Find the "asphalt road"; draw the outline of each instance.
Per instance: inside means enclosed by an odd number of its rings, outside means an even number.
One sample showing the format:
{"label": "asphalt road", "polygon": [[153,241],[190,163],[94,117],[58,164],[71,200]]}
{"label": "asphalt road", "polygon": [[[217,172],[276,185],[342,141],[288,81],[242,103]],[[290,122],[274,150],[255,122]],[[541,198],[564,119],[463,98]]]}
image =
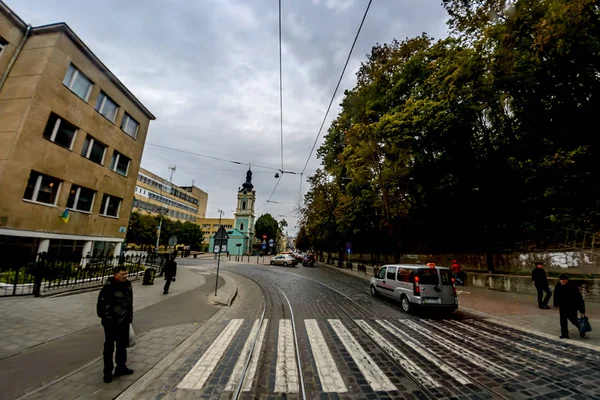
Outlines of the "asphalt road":
{"label": "asphalt road", "polygon": [[155,394],[155,398],[176,399],[206,398],[229,399],[239,389],[241,398],[315,398],[380,399],[397,398],[420,399],[549,399],[553,398],[600,399],[600,353],[493,324],[459,311],[449,317],[430,315],[406,315],[394,302],[370,297],[367,281],[325,267],[307,268],[289,268],[225,263],[224,269],[250,279],[261,288],[265,301],[258,298],[244,311],[215,327],[214,334],[205,336],[200,350],[190,355],[173,374],[170,385],[163,385]]}
{"label": "asphalt road", "polygon": [[[0,399],[13,399],[68,373],[88,363],[101,356],[104,337],[103,329],[98,320],[97,325],[53,341],[49,342],[7,358],[0,360]],[[207,295],[214,290],[214,279],[208,279],[204,285],[177,295],[167,295],[163,301],[134,312],[134,321],[133,325],[137,335],[162,327],[190,323],[203,323],[218,311],[218,307],[206,303]],[[155,281],[155,286],[162,286],[164,281],[158,276]],[[180,268],[179,274],[184,280],[187,272]],[[78,294],[69,298],[76,303]],[[143,290],[140,285],[135,285],[134,290]],[[219,279],[219,287],[223,285],[223,280]],[[96,309],[89,311],[95,314]]]}

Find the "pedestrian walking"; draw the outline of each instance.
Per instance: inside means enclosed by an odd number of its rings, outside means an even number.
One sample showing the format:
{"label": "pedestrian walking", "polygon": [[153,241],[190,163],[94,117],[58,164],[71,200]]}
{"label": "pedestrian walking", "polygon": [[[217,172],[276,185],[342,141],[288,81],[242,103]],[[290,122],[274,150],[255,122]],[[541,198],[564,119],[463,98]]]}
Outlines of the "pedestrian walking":
{"label": "pedestrian walking", "polygon": [[452,264],[451,268],[455,282],[459,285],[463,285],[464,283],[462,279],[461,272],[461,267],[457,260],[452,260]]}
{"label": "pedestrian walking", "polygon": [[131,282],[127,280],[127,272],[124,266],[115,267],[113,277],[108,278],[107,282],[100,292],[97,304],[97,316],[102,319],[102,324],[104,328],[105,338],[103,355],[104,359],[104,382],[108,383],[112,381],[113,377],[113,355],[116,342],[116,352],[115,356],[116,366],[114,373],[115,378],[122,375],[131,375],[134,371],[126,367],[127,355],[127,349],[129,342],[129,331],[133,318],[133,294]]}
{"label": "pedestrian walking", "polygon": [[552,296],[552,293],[549,287],[546,272],[544,269],[544,263],[540,261],[541,262],[537,262],[535,267],[532,271],[532,279],[536,288],[538,296],[538,307],[541,309],[551,309],[548,305],[549,301]]}
{"label": "pedestrian walking", "polygon": [[165,264],[164,271],[165,269],[165,279],[166,281],[164,287],[163,294],[168,294],[171,282],[176,280],[176,276],[177,264],[175,260],[178,252],[173,252],[169,260]]}
{"label": "pedestrian walking", "polygon": [[563,274],[559,278],[559,282],[556,286],[554,292],[554,307],[558,307],[559,309],[561,332],[561,339],[569,339],[568,324],[569,321],[578,328],[581,337],[585,337],[585,333],[581,332],[577,315],[578,310],[585,318],[585,304],[580,291],[577,285],[570,282],[568,275]]}

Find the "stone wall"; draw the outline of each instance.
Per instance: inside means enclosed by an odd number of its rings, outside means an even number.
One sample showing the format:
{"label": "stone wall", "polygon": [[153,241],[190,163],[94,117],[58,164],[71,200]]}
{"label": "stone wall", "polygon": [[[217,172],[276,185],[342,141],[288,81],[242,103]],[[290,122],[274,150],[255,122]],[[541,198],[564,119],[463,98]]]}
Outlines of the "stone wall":
{"label": "stone wall", "polygon": [[[511,292],[533,295],[537,296],[537,292],[530,277],[526,276],[502,275],[493,275],[481,273],[474,273],[472,272],[467,274],[466,286],[471,286],[485,288],[492,290]],[[572,281],[579,286],[586,301],[600,302],[600,279],[573,279]],[[550,288],[553,290],[558,280],[557,278],[548,278]]]}

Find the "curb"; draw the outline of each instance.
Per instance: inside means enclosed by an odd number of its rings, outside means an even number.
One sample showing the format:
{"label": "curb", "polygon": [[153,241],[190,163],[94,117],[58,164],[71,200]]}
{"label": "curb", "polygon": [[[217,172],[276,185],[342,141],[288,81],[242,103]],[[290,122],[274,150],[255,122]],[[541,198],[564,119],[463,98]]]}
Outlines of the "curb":
{"label": "curb", "polygon": [[[229,307],[232,303],[237,294],[238,290],[237,284],[235,280],[226,272],[221,272],[220,277],[225,281],[224,285],[220,288],[221,294],[219,294],[215,297],[212,293],[207,297],[216,305],[221,305]],[[230,293],[226,294],[221,293],[228,291],[226,290],[230,290]]]}

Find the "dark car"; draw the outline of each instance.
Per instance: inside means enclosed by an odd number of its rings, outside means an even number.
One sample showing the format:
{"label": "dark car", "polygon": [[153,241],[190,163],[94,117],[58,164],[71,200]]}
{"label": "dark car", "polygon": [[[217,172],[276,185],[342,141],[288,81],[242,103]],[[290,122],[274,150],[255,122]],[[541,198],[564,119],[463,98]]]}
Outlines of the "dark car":
{"label": "dark car", "polygon": [[314,267],[315,265],[315,259],[314,255],[310,254],[306,256],[305,256],[302,262],[302,265],[305,266]]}

